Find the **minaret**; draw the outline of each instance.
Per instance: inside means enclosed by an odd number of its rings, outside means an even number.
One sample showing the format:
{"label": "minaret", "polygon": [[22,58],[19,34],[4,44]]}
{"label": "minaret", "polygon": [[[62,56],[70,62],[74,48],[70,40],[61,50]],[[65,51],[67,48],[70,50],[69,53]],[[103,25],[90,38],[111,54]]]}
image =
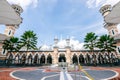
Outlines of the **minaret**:
{"label": "minaret", "polygon": [[57,47],[58,39],[56,36],[54,39],[54,44],[55,46],[53,47]]}
{"label": "minaret", "polygon": [[[109,34],[111,37],[114,37],[119,34],[118,33],[117,25],[119,24],[108,23],[104,23],[104,28],[106,28],[107,29]],[[101,6],[100,13],[102,13],[103,17],[105,18],[111,11],[112,10],[111,5],[106,5],[102,7]]]}
{"label": "minaret", "polygon": [[65,46],[70,48],[70,39],[68,38],[67,37],[66,42],[67,46]]}
{"label": "minaret", "polygon": [[[17,29],[18,29],[20,24],[15,24],[17,25],[11,24],[6,24],[6,28],[4,32],[5,35],[9,36],[13,36],[16,30]],[[15,10],[16,14],[20,16],[23,11],[23,8],[22,10],[21,6],[14,4],[12,5],[11,5],[14,10]],[[21,21],[21,23],[22,23],[22,22]]]}
{"label": "minaret", "polygon": [[58,62],[58,55],[57,57],[58,53],[58,45],[57,47],[58,41],[59,41],[57,37],[54,38],[54,42],[53,53],[54,53],[53,56],[53,64],[57,64]]}
{"label": "minaret", "polygon": [[67,43],[66,48],[66,58],[67,60],[65,61],[70,62],[67,64],[71,64],[71,56],[70,58],[71,53],[70,40],[70,38],[67,38],[66,41],[66,45]]}
{"label": "minaret", "polygon": [[[113,37],[116,43],[115,45],[116,47],[116,52],[118,52],[118,56],[120,57],[120,39],[119,38],[120,34],[118,32],[117,25],[119,24],[107,23],[105,22],[104,28],[106,28],[107,29],[110,36]],[[110,13],[112,9],[110,5],[106,5],[102,7],[101,6],[100,13],[102,13],[102,14],[104,18]]]}

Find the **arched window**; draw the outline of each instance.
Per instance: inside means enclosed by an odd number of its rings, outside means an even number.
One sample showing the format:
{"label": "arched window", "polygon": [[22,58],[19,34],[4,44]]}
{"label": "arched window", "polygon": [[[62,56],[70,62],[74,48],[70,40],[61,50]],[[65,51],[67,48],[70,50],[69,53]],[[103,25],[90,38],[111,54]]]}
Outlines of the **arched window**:
{"label": "arched window", "polygon": [[79,56],[79,63],[82,63],[83,65],[84,61],[84,57],[81,53]]}
{"label": "arched window", "polygon": [[74,64],[78,64],[78,59],[76,54],[74,54],[72,59],[73,63]]}
{"label": "arched window", "polygon": [[14,61],[15,59],[15,64],[19,64],[20,62],[19,63],[20,57],[18,53],[17,56],[16,54]]}
{"label": "arched window", "polygon": [[49,54],[47,58],[47,62],[48,64],[52,64],[52,56]]}
{"label": "arched window", "polygon": [[39,60],[38,54],[36,54],[34,58],[34,64],[38,64],[38,60]]}
{"label": "arched window", "polygon": [[28,64],[32,64],[33,59],[32,61],[32,55],[31,53],[28,57]]}
{"label": "arched window", "polygon": [[9,32],[9,35],[11,35],[11,29]]}
{"label": "arched window", "polygon": [[59,56],[59,60],[57,61],[62,62],[66,62],[66,59],[65,54],[60,54]]}
{"label": "arched window", "polygon": [[24,53],[21,58],[21,63],[24,64],[25,64],[26,60],[26,55]]}
{"label": "arched window", "polygon": [[40,63],[43,64],[45,64],[45,59],[46,61],[45,56],[44,54],[43,54],[40,59]]}

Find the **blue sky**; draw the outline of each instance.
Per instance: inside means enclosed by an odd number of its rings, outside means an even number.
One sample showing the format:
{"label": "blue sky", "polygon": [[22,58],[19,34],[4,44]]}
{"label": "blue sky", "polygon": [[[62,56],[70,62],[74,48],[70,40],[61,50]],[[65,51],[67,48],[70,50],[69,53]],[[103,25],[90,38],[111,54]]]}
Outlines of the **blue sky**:
{"label": "blue sky", "polygon": [[[81,42],[84,42],[84,38],[87,33],[90,32],[94,32],[98,35],[106,34],[107,32],[103,27],[103,18],[101,14],[99,12],[100,7],[104,4],[111,3],[109,4],[113,5],[120,0],[117,0],[79,0],[25,0],[7,0],[11,3],[18,3],[23,7],[24,11],[22,14],[23,22],[20,26],[19,30],[18,28],[15,34],[16,37],[20,37],[24,32],[28,30],[32,30],[37,34],[38,40],[38,45],[36,46],[39,46],[46,43],[50,45],[53,44],[53,40],[56,35],[59,38],[63,37],[63,39],[66,39],[68,37],[66,36],[73,37]],[[3,33],[5,28],[6,27],[0,27],[0,32]]]}

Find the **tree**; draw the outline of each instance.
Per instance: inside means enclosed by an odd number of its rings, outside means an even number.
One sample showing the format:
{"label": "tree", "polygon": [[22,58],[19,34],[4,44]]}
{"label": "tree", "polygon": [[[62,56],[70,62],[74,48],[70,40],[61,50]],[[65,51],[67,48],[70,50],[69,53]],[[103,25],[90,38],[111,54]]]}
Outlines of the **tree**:
{"label": "tree", "polygon": [[97,46],[97,47],[101,49],[101,51],[107,52],[110,53],[111,51],[115,51],[115,48],[117,47],[114,46],[115,42],[114,43],[114,38],[113,38],[108,35],[102,35],[98,41]]}
{"label": "tree", "polygon": [[84,39],[85,44],[84,45],[85,48],[87,49],[87,48],[91,50],[92,54],[93,53],[95,46],[96,48],[97,42],[96,41],[98,36],[94,35],[96,34],[92,32],[89,33],[88,32]]}
{"label": "tree", "polygon": [[11,58],[12,53],[11,52],[13,51],[18,51],[19,49],[19,45],[18,47],[19,41],[20,40],[16,37],[12,37],[8,40],[5,40],[3,43],[3,49],[9,51],[10,51],[10,54],[7,62],[8,67],[12,62],[12,56]]}
{"label": "tree", "polygon": [[20,41],[20,45],[21,49],[23,47],[25,47],[27,51],[31,49],[37,49],[36,44],[37,46],[37,39],[36,34],[32,31],[28,30],[30,31],[25,31],[25,32],[21,37]]}
{"label": "tree", "polygon": [[[84,39],[85,44],[84,45],[85,48],[87,49],[87,48],[91,50],[92,54],[94,53],[94,50],[97,44],[97,42],[96,41],[98,36],[96,35],[94,34],[96,33],[91,32],[89,34],[88,32]],[[94,61],[96,66],[96,60],[94,56]]]}
{"label": "tree", "polygon": [[[110,52],[115,51],[116,46],[114,46],[115,42],[114,43],[114,38],[110,37],[110,35],[102,35],[98,41],[97,46],[97,47],[101,49],[102,52],[107,52],[108,54],[109,55]],[[109,57],[109,56],[107,56],[109,59],[109,63],[111,61]]]}

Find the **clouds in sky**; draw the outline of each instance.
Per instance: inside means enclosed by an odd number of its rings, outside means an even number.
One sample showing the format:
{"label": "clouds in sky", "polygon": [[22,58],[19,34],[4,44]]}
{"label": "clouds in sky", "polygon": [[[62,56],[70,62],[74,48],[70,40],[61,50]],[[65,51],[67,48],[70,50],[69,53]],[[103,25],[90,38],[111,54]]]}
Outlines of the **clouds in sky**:
{"label": "clouds in sky", "polygon": [[104,5],[109,4],[113,6],[114,5],[118,2],[120,1],[120,0],[88,0],[86,3],[89,9],[90,8],[94,8]]}
{"label": "clouds in sky", "polygon": [[[72,49],[77,50],[84,49],[84,46],[83,48],[84,43],[80,43],[79,41],[74,39],[74,37],[72,37],[71,36],[69,45]],[[66,48],[67,44],[66,39],[60,39],[57,44],[57,48],[58,47],[62,49]],[[51,46],[44,44],[41,46],[40,45],[40,50],[47,50],[52,49],[55,45],[56,44],[52,44]]]}
{"label": "clouds in sky", "polygon": [[24,10],[25,10],[29,7],[37,7],[38,3],[38,0],[6,0],[11,4],[17,4],[21,5]]}
{"label": "clouds in sky", "polygon": [[[104,23],[102,15],[99,12],[100,7],[105,4],[109,4],[113,5],[117,3],[119,0],[6,0],[11,4],[20,4],[24,10],[24,11],[27,10],[27,12],[23,12],[22,15],[23,19],[23,23],[21,24],[19,30],[14,34],[17,36],[21,34],[25,31],[23,30],[33,30],[38,36],[38,45],[43,44],[39,42],[41,41],[45,41],[48,43],[46,44],[51,44],[53,40],[54,36],[58,36],[63,35],[63,37],[67,36],[73,36],[81,42],[83,42],[83,40],[85,36],[88,32],[93,32],[97,34],[98,35],[106,34],[107,32],[105,28],[104,30],[103,23]],[[74,42],[74,39],[71,39],[72,43],[74,43],[76,45],[78,44],[78,40]],[[63,42],[60,43],[64,43],[64,40]],[[31,8],[36,8],[34,9]],[[120,30],[120,27],[118,27],[119,28]]]}

